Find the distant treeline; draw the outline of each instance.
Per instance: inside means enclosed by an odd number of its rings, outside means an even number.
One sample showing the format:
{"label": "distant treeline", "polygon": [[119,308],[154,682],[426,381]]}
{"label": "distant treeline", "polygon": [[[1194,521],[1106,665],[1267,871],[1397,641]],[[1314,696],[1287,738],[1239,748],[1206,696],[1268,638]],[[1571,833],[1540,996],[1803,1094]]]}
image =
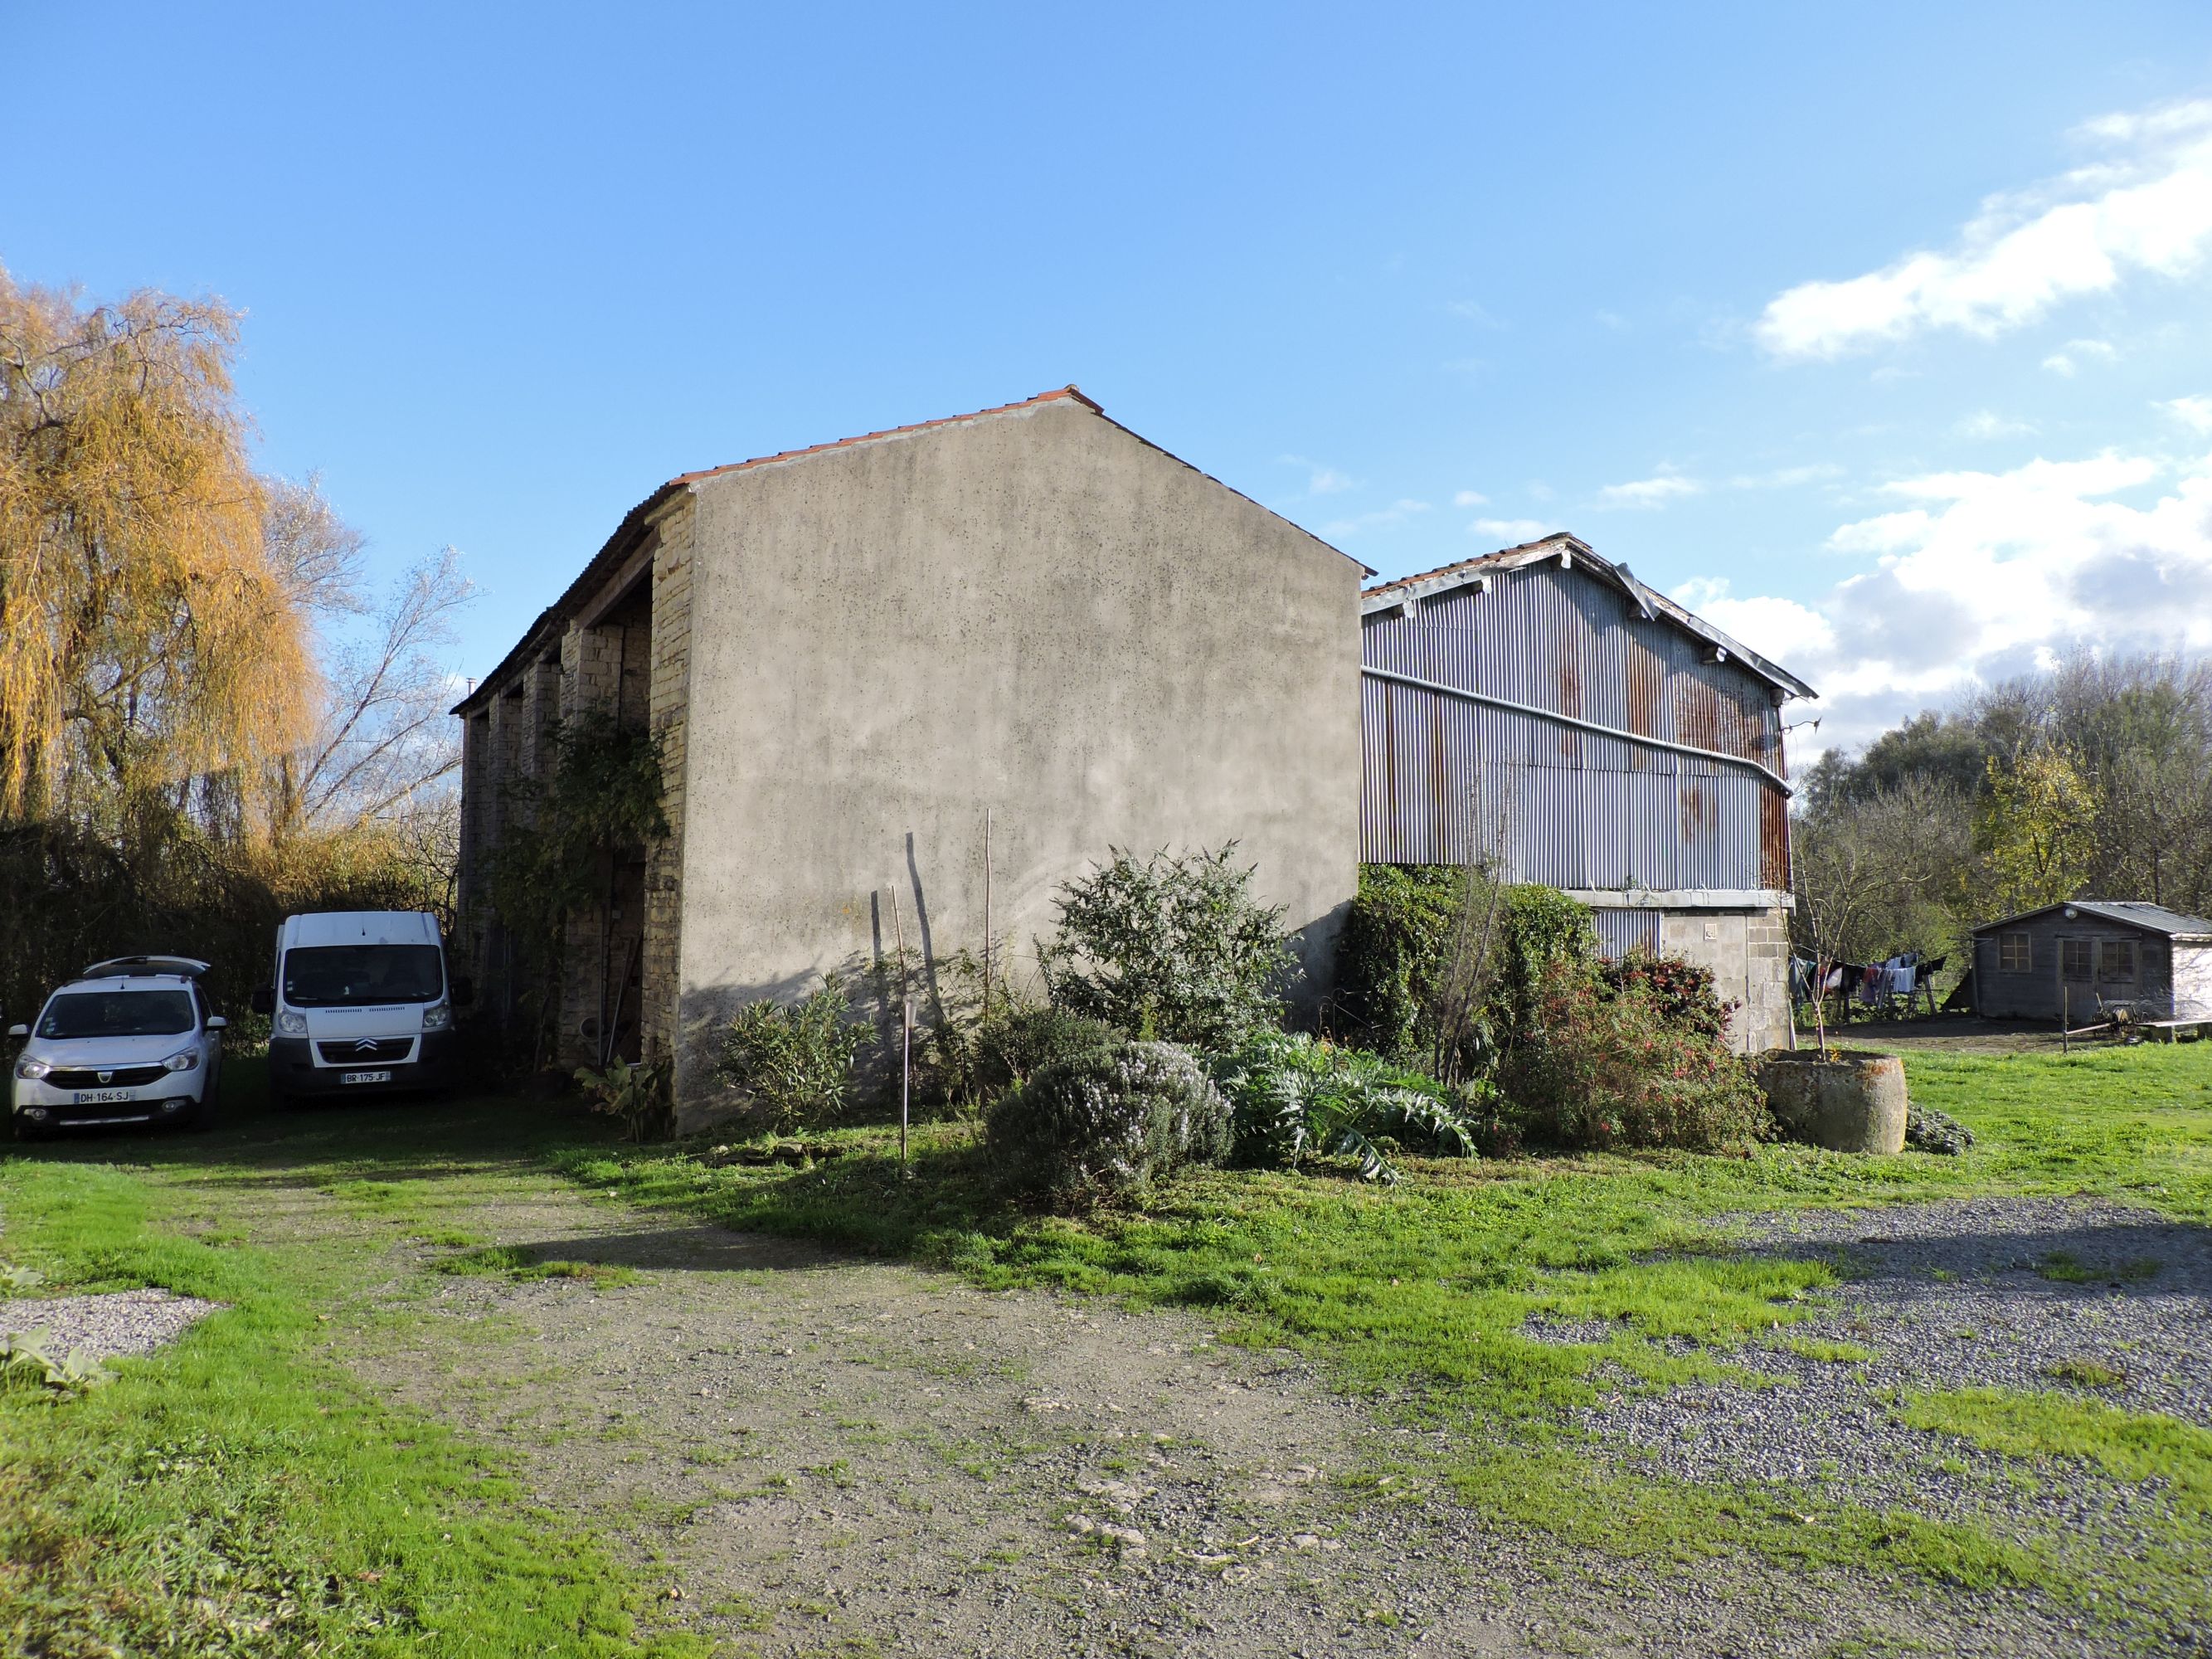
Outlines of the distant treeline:
{"label": "distant treeline", "polygon": [[2037,905],[2081,897],[2147,901],[2192,915],[2212,910],[2212,659],[2148,656],[2083,658],[2003,684],[1948,712],[1926,712],[1884,734],[1857,755],[1831,751],[1806,776],[1796,838],[1801,936],[1821,927],[1833,955],[1852,960],[1881,959],[1902,950],[1959,954],[1972,926]]}

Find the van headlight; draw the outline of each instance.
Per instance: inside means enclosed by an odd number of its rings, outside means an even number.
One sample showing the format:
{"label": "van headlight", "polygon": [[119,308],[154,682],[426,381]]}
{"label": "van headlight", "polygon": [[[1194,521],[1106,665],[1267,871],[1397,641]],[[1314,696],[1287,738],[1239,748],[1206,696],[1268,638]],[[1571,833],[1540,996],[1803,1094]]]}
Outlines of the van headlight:
{"label": "van headlight", "polygon": [[307,1018],[303,1013],[288,1010],[279,1013],[276,1022],[277,1030],[283,1035],[301,1036],[307,1036],[308,1028]]}
{"label": "van headlight", "polygon": [[196,1069],[201,1061],[201,1050],[196,1046],[178,1052],[166,1058],[161,1064],[169,1072],[185,1072]]}
{"label": "van headlight", "polygon": [[422,1030],[425,1032],[440,1031],[449,1028],[452,1022],[452,1009],[448,1004],[440,1003],[425,1008],[422,1019]]}
{"label": "van headlight", "polygon": [[48,1075],[53,1068],[50,1063],[26,1056],[19,1059],[15,1069],[15,1075],[19,1079],[26,1080],[39,1080]]}

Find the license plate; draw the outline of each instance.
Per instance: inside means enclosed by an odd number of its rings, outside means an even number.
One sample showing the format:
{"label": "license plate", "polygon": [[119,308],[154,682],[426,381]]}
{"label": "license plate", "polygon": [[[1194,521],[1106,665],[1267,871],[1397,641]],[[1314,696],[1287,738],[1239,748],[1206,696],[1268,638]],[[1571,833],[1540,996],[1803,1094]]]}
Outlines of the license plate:
{"label": "license plate", "polygon": [[393,1079],[391,1070],[374,1070],[370,1071],[354,1071],[342,1073],[339,1079],[340,1085],[352,1085],[388,1083]]}
{"label": "license plate", "polygon": [[126,1088],[93,1091],[82,1091],[75,1092],[75,1103],[81,1105],[103,1104],[129,1102],[136,1099],[135,1092]]}

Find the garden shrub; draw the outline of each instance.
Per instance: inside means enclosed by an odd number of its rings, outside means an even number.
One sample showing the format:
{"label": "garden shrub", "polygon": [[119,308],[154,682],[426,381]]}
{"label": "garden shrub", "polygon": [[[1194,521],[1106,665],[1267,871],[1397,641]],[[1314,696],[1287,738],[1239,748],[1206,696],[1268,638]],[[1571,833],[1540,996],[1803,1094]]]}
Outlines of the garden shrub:
{"label": "garden shrub", "polygon": [[1427,1061],[1434,1041],[1431,1010],[1436,994],[1435,977],[1449,936],[1462,881],[1461,871],[1444,867],[1363,865],[1358,890],[1337,939],[1332,1012],[1359,1042],[1401,1066],[1418,1066]]}
{"label": "garden shrub", "polygon": [[1530,1139],[1568,1148],[1668,1147],[1709,1150],[1741,1147],[1768,1133],[1769,1115],[1747,1064],[1717,1039],[1679,1024],[1646,981],[1632,975],[1616,988],[1587,964],[1561,960],[1543,969],[1533,988],[1532,1023],[1505,1061],[1501,1082]]}
{"label": "garden shrub", "polygon": [[1919,1151],[1941,1155],[1959,1156],[1972,1147],[1976,1139],[1971,1130],[1945,1113],[1909,1103],[1905,1140],[1907,1146]]}
{"label": "garden shrub", "polygon": [[849,998],[841,980],[830,975],[821,989],[787,1006],[766,998],[747,1003],[736,1011],[725,1034],[717,1071],[740,1092],[747,1113],[765,1127],[779,1130],[830,1124],[844,1115],[851,1099],[854,1060],[866,1030],[850,1018]]}
{"label": "garden shrub", "polygon": [[1080,1048],[1046,1064],[1019,1087],[1005,1091],[991,1106],[986,1116],[986,1145],[993,1164],[1009,1187],[1018,1192],[1066,1199],[1141,1192],[1159,1177],[1188,1164],[1218,1163],[1231,1150],[1231,1128],[1229,1105],[1188,1051],[1171,1043],[1123,1040],[1109,1046]]}
{"label": "garden shrub", "polygon": [[[1399,1065],[1422,1067],[1444,1075],[1483,1076],[1532,1023],[1534,986],[1555,960],[1584,964],[1596,959],[1596,940],[1588,909],[1555,889],[1536,884],[1495,885],[1477,872],[1446,866],[1363,866],[1360,889],[1339,939],[1337,992],[1332,1005],[1356,1040]],[[1479,907],[1462,928],[1462,909]]]}
{"label": "garden shrub", "polygon": [[1294,971],[1278,907],[1262,906],[1249,891],[1254,868],[1234,865],[1235,842],[1213,851],[1173,856],[1163,851],[1142,861],[1116,849],[1109,865],[1061,887],[1058,939],[1039,951],[1048,999],[1056,1007],[1108,1024],[1134,1036],[1217,1048],[1234,1042],[1243,1032],[1278,1023]]}
{"label": "garden shrub", "polygon": [[1643,987],[1668,1023],[1711,1038],[1720,1039],[1726,1036],[1729,1018],[1740,1004],[1723,1001],[1717,995],[1711,970],[1682,958],[1662,956],[1638,948],[1602,967],[1607,983],[1617,989],[1632,981]]}
{"label": "garden shrub", "polygon": [[984,1099],[1022,1085],[1050,1064],[1090,1054],[1116,1049],[1127,1039],[1105,1023],[1057,1007],[1011,1007],[980,1023],[973,1040],[975,1088]]}
{"label": "garden shrub", "polygon": [[617,1056],[602,1071],[580,1066],[573,1074],[592,1110],[617,1117],[629,1132],[633,1140],[642,1144],[650,1128],[667,1114],[669,1072],[665,1064],[635,1065]]}
{"label": "garden shrub", "polygon": [[1244,1163],[1291,1168],[1316,1153],[1357,1156],[1364,1179],[1396,1179],[1389,1155],[1402,1146],[1435,1156],[1469,1156],[1493,1143],[1500,1126],[1486,1085],[1449,1090],[1421,1073],[1395,1066],[1385,1056],[1321,1042],[1303,1034],[1257,1034],[1231,1053],[1216,1059],[1212,1069],[1232,1109],[1237,1158]]}
{"label": "garden shrub", "polygon": [[1543,988],[1557,969],[1581,972],[1598,960],[1597,941],[1589,909],[1555,888],[1531,884],[1509,886],[1501,896],[1486,1004],[1487,1024],[1499,1048],[1510,1048],[1541,1018]]}

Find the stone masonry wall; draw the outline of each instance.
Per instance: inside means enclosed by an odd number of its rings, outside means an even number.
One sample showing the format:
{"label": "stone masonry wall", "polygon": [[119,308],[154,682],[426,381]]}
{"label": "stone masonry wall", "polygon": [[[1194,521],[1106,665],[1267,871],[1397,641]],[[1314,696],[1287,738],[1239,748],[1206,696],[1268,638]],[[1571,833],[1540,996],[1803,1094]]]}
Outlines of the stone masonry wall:
{"label": "stone masonry wall", "polygon": [[[567,930],[565,980],[556,1036],[557,1058],[563,1067],[598,1063],[595,1033],[602,1004],[600,977],[603,918],[595,906],[572,916]],[[618,707],[623,642],[620,628],[571,626],[566,630],[562,643],[561,714],[563,720],[573,721],[586,712]]]}
{"label": "stone masonry wall", "polygon": [[1662,955],[1678,957],[1706,968],[1714,974],[1716,992],[1723,1001],[1740,1004],[1730,1020],[1729,1034],[1735,1048],[1750,1054],[1790,1045],[1790,1016],[1789,998],[1787,911],[1778,908],[1755,911],[1668,911],[1661,915],[1659,948]]}
{"label": "stone masonry wall", "polygon": [[645,926],[641,964],[642,1041],[645,1062],[673,1061],[678,1054],[682,873],[684,846],[687,720],[690,701],[694,513],[691,497],[686,495],[660,523],[651,589],[651,657],[647,713],[651,729],[661,735],[665,814],[671,832],[652,852],[646,873]]}

